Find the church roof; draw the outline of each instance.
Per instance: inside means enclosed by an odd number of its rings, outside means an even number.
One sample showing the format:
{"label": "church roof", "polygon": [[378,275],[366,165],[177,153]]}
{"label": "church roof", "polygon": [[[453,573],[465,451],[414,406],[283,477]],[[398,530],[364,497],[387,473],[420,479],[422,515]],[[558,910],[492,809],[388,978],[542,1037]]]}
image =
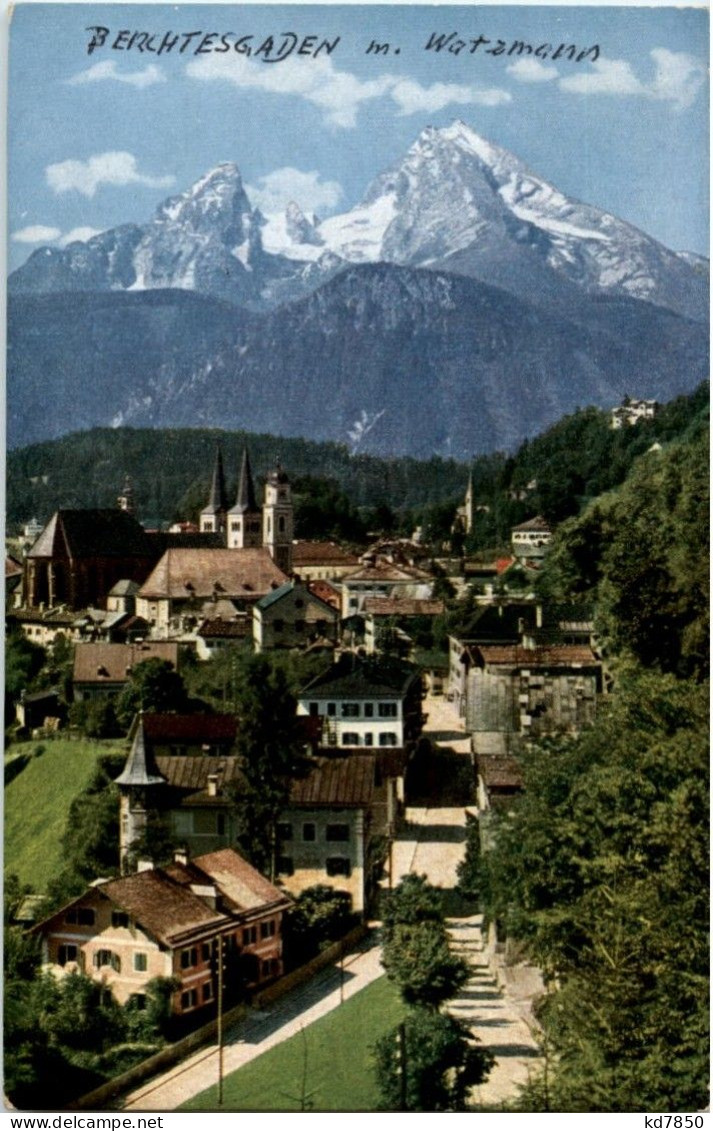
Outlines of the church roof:
{"label": "church roof", "polygon": [[228,513],[234,514],[257,513],[259,509],[257,504],[253,479],[247,447],[244,447],[235,504]]}
{"label": "church roof", "polygon": [[217,447],[210,496],[207,504],[202,510],[201,514],[213,514],[227,511],[227,496],[221,449]]}
{"label": "church roof", "polygon": [[155,557],[155,548],[150,536],[130,513],[116,508],[101,509],[59,509],[51,518],[28,553],[29,558],[80,557]]}
{"label": "church roof", "polygon": [[224,549],[168,549],[143,585],[139,593],[141,598],[166,599],[210,598],[214,595],[236,599],[258,599],[286,581],[286,576],[275,564],[266,548]]}

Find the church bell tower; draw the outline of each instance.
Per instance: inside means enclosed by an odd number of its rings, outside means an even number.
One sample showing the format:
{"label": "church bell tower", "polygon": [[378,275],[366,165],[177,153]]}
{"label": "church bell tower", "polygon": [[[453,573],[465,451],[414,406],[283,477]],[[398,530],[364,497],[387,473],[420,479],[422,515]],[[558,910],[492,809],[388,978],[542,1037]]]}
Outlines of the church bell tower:
{"label": "church bell tower", "polygon": [[269,551],[276,565],[289,576],[292,571],[292,548],[294,521],[291,488],[287,474],[278,461],[274,469],[268,474],[265,487],[265,497],[263,509],[263,544]]}

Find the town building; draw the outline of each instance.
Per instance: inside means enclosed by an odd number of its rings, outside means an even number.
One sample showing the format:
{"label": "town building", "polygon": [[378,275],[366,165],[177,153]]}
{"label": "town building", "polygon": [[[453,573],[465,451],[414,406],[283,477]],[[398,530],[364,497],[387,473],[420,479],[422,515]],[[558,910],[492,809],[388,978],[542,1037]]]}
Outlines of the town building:
{"label": "town building", "polygon": [[143,866],[141,871],[118,879],[98,880],[83,894],[32,929],[41,939],[43,968],[58,977],[78,970],[109,989],[121,1005],[133,999],[141,1007],[145,1002],[148,982],[157,977],[174,978],[178,985],[171,998],[172,1012],[178,1016],[216,1006],[219,964],[223,964],[225,998],[229,1001],[283,974],[282,919],[292,902],[285,892],[273,886],[232,849],[224,849],[191,859],[179,852],[172,864],[162,868]]}
{"label": "town building", "polygon": [[519,559],[538,560],[542,559],[546,553],[553,536],[552,528],[548,521],[542,516],[538,515],[512,528],[511,535],[511,542],[514,555]]}
{"label": "town building", "polygon": [[342,603],[341,614],[343,618],[362,613],[366,599],[372,597],[396,597],[400,595],[425,599],[430,598],[432,590],[432,580],[428,574],[414,567],[396,564],[370,556],[365,558],[360,568],[342,577],[338,584],[342,593]]}
{"label": "town building", "polygon": [[406,748],[418,738],[423,725],[422,702],[422,683],[419,669],[404,661],[389,657],[360,657],[352,653],[345,653],[331,667],[308,683],[298,696],[298,715],[319,718],[322,730],[321,745],[329,747],[391,747]]}
{"label": "town building", "polygon": [[153,637],[160,637],[194,628],[208,618],[209,602],[232,601],[237,612],[244,612],[288,579],[273,559],[266,547],[237,549],[168,549],[142,585],[136,599],[137,613],[150,623]]}
{"label": "town building", "polygon": [[387,850],[403,807],[403,786],[406,758],[404,750],[376,751],[371,754],[346,754],[341,750],[324,751],[312,761],[306,773],[292,781],[289,802],[281,817],[278,832],[280,850],[276,868],[281,881],[294,896],[317,884],[325,884],[350,894],[353,911],[361,913],[367,908],[381,876]]}
{"label": "town building", "polygon": [[333,580],[341,578],[355,571],[360,563],[357,557],[333,541],[299,541],[293,542],[292,553],[292,566],[294,574],[302,581]]}
{"label": "town building", "polygon": [[634,399],[626,397],[621,403],[610,410],[610,427],[615,430],[635,425],[640,421],[654,418],[659,408],[658,401],[650,399]]}
{"label": "town building", "polygon": [[80,701],[118,695],[128,683],[133,669],[141,662],[151,659],[159,659],[167,662],[178,668],[178,644],[170,642],[144,641],[140,643],[78,643],[75,648],[73,671],[73,687],[75,700]]}
{"label": "town building", "polygon": [[413,633],[419,625],[429,624],[435,617],[443,615],[445,608],[444,601],[437,599],[422,600],[404,597],[387,598],[383,597],[365,598],[363,609],[365,626],[364,643],[367,654],[385,650],[393,650],[393,633],[401,633],[404,638],[403,642],[409,652],[413,650],[413,643],[408,629]]}
{"label": "town building", "polygon": [[271,592],[253,606],[253,633],[254,645],[257,652],[282,648],[303,648],[318,640],[325,641],[334,648],[337,638],[338,613],[335,609],[313,593],[307,586],[291,580]]}

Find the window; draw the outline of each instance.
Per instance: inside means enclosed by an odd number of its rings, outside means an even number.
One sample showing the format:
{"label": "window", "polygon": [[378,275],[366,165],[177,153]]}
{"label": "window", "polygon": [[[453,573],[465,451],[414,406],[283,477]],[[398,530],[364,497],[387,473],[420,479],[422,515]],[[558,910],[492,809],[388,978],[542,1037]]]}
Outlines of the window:
{"label": "window", "polygon": [[397,737],[395,733],[391,732],[386,732],[379,735],[379,746],[396,746]]}
{"label": "window", "polygon": [[273,627],[275,632],[282,632],[284,629],[284,621],[281,619],[275,619],[273,623]]}
{"label": "window", "polygon": [[337,857],[332,857],[326,859],[326,870],[328,876],[342,876],[349,877],[351,874],[351,866],[349,858]]}
{"label": "window", "polygon": [[257,942],[257,926],[252,926],[243,929],[242,938],[243,946],[251,945]]}
{"label": "window", "polygon": [[93,962],[94,967],[98,969],[104,966],[111,966],[118,974],[121,970],[121,962],[120,957],[109,950],[102,949],[97,951],[94,955]]}
{"label": "window", "polygon": [[319,716],[319,706],[318,702],[309,702],[309,713],[311,717]]}
{"label": "window", "polygon": [[95,911],[90,908],[78,908],[78,918],[77,920],[80,925],[84,925],[93,926],[95,923]]}
{"label": "window", "polygon": [[336,703],[327,703],[327,715],[332,717],[336,715]]}
{"label": "window", "polygon": [[344,702],[341,706],[341,718],[353,717],[354,718],[359,717],[360,714],[359,703]]}
{"label": "window", "polygon": [[143,1011],[146,1007],[146,995],[137,993],[130,995],[128,1003],[133,1005],[139,1011]]}
{"label": "window", "polygon": [[300,609],[304,607],[304,602],[302,598],[297,598],[294,603],[296,608]]}
{"label": "window", "polygon": [[277,860],[277,870],[279,874],[289,876],[294,875],[294,865],[293,858],[288,856],[279,856]]}
{"label": "window", "polygon": [[196,947],[182,950],[180,962],[182,969],[186,969],[192,966],[196,966],[198,962],[198,951]]}
{"label": "window", "polygon": [[260,936],[262,940],[274,937],[276,933],[276,927],[274,919],[260,924]]}
{"label": "window", "polygon": [[292,824],[288,822],[278,823],[277,828],[277,836],[280,841],[289,840],[293,839],[293,829]]}
{"label": "window", "polygon": [[285,519],[283,516],[279,516],[278,521],[278,529],[279,533],[285,533]]}
{"label": "window", "polygon": [[211,982],[205,982],[202,988],[202,994],[204,1002],[209,1001],[213,999],[213,987]]}
{"label": "window", "polygon": [[378,708],[378,714],[380,718],[393,718],[397,717],[397,705],[394,703],[379,703]]}
{"label": "window", "polygon": [[374,714],[374,703],[364,703],[364,716],[368,718],[372,718]]}
{"label": "window", "polygon": [[198,809],[193,814],[193,830],[195,834],[212,835],[216,833],[217,822],[216,819],[217,813]]}
{"label": "window", "polygon": [[349,825],[342,823],[339,824],[328,824],[326,828],[326,841],[349,841]]}
{"label": "window", "polygon": [[120,911],[112,911],[112,927],[117,928],[128,928],[129,924],[129,917],[127,913]]}
{"label": "window", "polygon": [[69,962],[76,962],[78,953],[76,944],[68,944],[66,945],[60,945],[58,952],[58,964],[63,967]]}
{"label": "window", "polygon": [[181,999],[181,1006],[183,1010],[194,1008],[198,1003],[198,997],[196,988],[182,992]]}
{"label": "window", "polygon": [[240,530],[240,522],[239,520],[237,521],[232,521],[231,524],[231,530],[234,532],[239,532]]}
{"label": "window", "polygon": [[226,831],[226,821],[225,814],[219,812],[216,816],[217,832],[219,836],[224,836]]}
{"label": "window", "polygon": [[211,956],[211,946],[207,943],[202,943],[201,953],[202,961],[205,962],[209,961]]}
{"label": "window", "polygon": [[147,968],[147,954],[143,952],[136,952],[133,957],[133,967],[135,972],[146,972]]}
{"label": "window", "polygon": [[262,960],[262,977],[268,977],[271,972],[271,965],[270,960]]}
{"label": "window", "polygon": [[316,825],[312,822],[303,823],[303,841],[308,842],[314,842],[316,839]]}
{"label": "window", "polygon": [[364,742],[365,746],[373,746],[373,733],[369,732],[364,734]]}
{"label": "window", "polygon": [[341,738],[341,744],[344,746],[359,746],[360,742],[360,737],[358,733],[354,732],[343,732]]}
{"label": "window", "polygon": [[301,619],[295,621],[294,627],[296,632],[301,633],[304,631],[305,625],[305,621]]}
{"label": "window", "polygon": [[65,922],[68,924],[76,924],[78,920],[77,909],[75,908],[70,908],[65,915]]}

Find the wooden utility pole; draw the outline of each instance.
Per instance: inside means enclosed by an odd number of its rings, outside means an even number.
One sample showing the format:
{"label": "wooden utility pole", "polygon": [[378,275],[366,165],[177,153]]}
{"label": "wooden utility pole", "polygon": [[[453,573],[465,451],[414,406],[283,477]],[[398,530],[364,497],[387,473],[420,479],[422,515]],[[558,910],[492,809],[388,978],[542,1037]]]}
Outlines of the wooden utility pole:
{"label": "wooden utility pole", "polygon": [[222,1106],[223,1102],[223,935],[218,935],[218,993],[217,1030],[218,1052],[218,1106]]}

